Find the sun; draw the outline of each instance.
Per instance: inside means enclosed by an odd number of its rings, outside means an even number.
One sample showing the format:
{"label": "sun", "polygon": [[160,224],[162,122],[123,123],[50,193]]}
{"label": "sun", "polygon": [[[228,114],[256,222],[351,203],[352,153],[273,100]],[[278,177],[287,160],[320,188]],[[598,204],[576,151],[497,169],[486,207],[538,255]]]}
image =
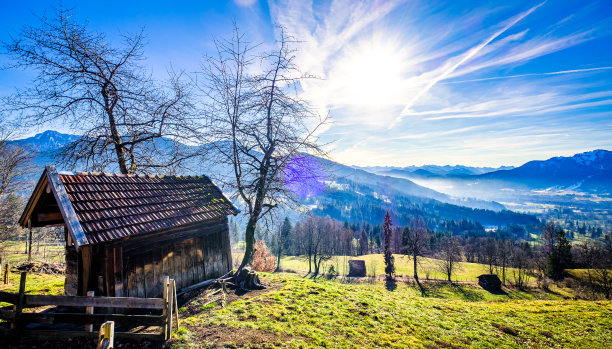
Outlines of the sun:
{"label": "sun", "polygon": [[402,103],[406,82],[405,78],[408,60],[404,51],[391,43],[377,40],[368,40],[348,49],[345,55],[339,62],[333,76],[336,81],[336,87],[340,90],[339,94],[344,103],[359,106],[386,106]]}

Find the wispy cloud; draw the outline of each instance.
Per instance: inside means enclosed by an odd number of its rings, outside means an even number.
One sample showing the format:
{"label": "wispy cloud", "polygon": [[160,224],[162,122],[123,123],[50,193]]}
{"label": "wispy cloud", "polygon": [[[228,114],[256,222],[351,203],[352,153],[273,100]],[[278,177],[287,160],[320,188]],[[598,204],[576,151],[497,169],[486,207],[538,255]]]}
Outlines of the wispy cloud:
{"label": "wispy cloud", "polygon": [[500,76],[484,78],[452,81],[446,81],[440,83],[442,84],[456,84],[474,82],[479,82],[495,80],[511,79],[516,78],[534,77],[549,76],[582,73],[595,72],[599,71],[612,70],[612,67],[607,66],[605,67],[601,67],[578,69],[564,70],[552,72],[534,73],[520,74],[514,75]]}
{"label": "wispy cloud", "polygon": [[472,48],[461,57],[458,61],[443,69],[440,74],[429,81],[425,87],[410,100],[396,119],[390,126],[390,128],[394,127],[401,119],[420,98],[432,88],[435,84],[451,75],[454,71],[477,54],[486,46],[526,17],[532,13],[545,3],[541,3],[537,5],[509,20],[509,22],[503,27],[478,45]]}

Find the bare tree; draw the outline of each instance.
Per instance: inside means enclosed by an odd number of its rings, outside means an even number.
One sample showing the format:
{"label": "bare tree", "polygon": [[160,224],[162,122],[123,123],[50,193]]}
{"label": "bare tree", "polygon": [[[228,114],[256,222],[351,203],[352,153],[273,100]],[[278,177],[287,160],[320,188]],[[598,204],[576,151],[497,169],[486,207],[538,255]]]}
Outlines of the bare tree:
{"label": "bare tree", "polygon": [[17,91],[3,101],[9,111],[19,116],[24,126],[43,125],[60,122],[81,135],[58,155],[61,162],[73,166],[84,166],[88,169],[101,170],[113,165],[122,173],[149,172],[178,167],[194,154],[185,155],[189,150],[173,140],[178,139],[188,141],[195,133],[196,128],[187,89],[181,81],[181,74],[170,74],[169,86],[159,86],[140,64],[143,60],[143,33],[124,36],[123,45],[119,47],[110,46],[104,34],[91,31],[87,25],[76,21],[73,13],[60,8],[54,11],[52,17],[41,16],[39,26],[26,25],[18,35],[3,43],[3,49],[13,61],[8,67],[30,70],[37,73],[29,87]]}
{"label": "bare tree", "polygon": [[512,273],[514,281],[514,284],[516,287],[523,288],[527,282],[530,274],[533,268],[531,249],[528,243],[524,242],[524,243],[517,245],[513,246],[512,252],[510,260],[510,264],[513,268]]}
{"label": "bare tree", "polygon": [[439,261],[439,267],[440,271],[446,275],[449,282],[452,282],[451,278],[453,273],[454,273],[459,269],[462,255],[461,247],[458,240],[456,236],[447,236],[442,239],[441,244],[441,251]]}
{"label": "bare tree", "polygon": [[324,218],[318,217],[315,218],[316,224],[315,235],[313,241],[314,244],[313,249],[313,259],[315,268],[313,276],[319,275],[322,264],[332,258],[331,240],[332,234],[337,233],[342,229],[342,227],[336,226],[330,217],[328,216]]}
{"label": "bare tree", "polygon": [[511,240],[499,239],[497,241],[496,253],[497,251],[496,264],[496,269],[498,269],[498,274],[501,274],[501,279],[503,284],[506,285],[506,275],[507,269],[509,265],[512,252],[513,248],[513,244]]}
{"label": "bare tree", "polygon": [[26,176],[32,169],[32,161],[33,157],[32,152],[14,143],[10,142],[11,132],[0,124],[0,242],[14,238],[23,231],[16,224],[22,209],[23,201],[16,193],[23,185],[26,180]]}
{"label": "bare tree", "polygon": [[497,244],[495,239],[491,237],[487,237],[482,240],[480,245],[481,249],[481,254],[483,258],[484,262],[488,267],[489,274],[493,274],[494,270],[494,266],[496,265],[497,259]]}
{"label": "bare tree", "polygon": [[0,200],[2,200],[5,196],[15,192],[22,185],[26,175],[32,170],[32,165],[33,155],[31,151],[10,142],[12,132],[0,124]]}
{"label": "bare tree", "polygon": [[586,269],[586,282],[591,292],[591,298],[594,299],[597,289],[595,279],[596,273],[594,269],[597,263],[597,260],[600,254],[595,242],[589,240],[585,240],[584,242],[576,246],[575,251],[573,251],[576,255],[576,259],[579,264],[581,268]]}
{"label": "bare tree", "polygon": [[301,220],[297,222],[293,229],[294,237],[299,241],[302,250],[307,256],[309,264],[309,269],[308,274],[315,276],[319,274],[322,263],[330,260],[333,254],[340,251],[334,251],[333,246],[333,238],[341,234],[343,229],[339,222],[333,220],[328,216],[324,218],[308,214]]}
{"label": "bare tree", "polygon": [[417,283],[419,282],[417,269],[418,263],[417,257],[423,256],[426,250],[429,237],[429,232],[425,221],[420,217],[411,219],[409,225],[404,228],[402,235],[402,241],[404,248],[404,253],[412,256],[414,272],[414,277]]}
{"label": "bare tree", "polygon": [[612,299],[612,234],[608,232],[603,241],[595,244],[595,259],[593,277],[594,275],[594,287],[597,288],[606,299]]}
{"label": "bare tree", "polygon": [[[217,55],[213,57],[208,57],[203,65],[204,83],[199,83],[203,96],[207,118],[207,135],[217,154],[216,163],[228,165],[232,170],[230,182],[221,176],[218,180],[244,204],[248,218],[245,231],[245,253],[239,268],[249,265],[253,254],[255,228],[262,218],[267,219],[269,213],[281,204],[290,204],[294,197],[284,183],[283,170],[290,162],[306,153],[323,154],[317,142],[316,132],[324,121],[305,99],[300,98],[300,82],[309,76],[301,73],[295,63],[297,51],[290,46],[295,42],[279,27],[279,38],[275,49],[258,57],[239,29],[235,26],[231,40],[216,40]],[[302,175],[309,176],[309,169],[304,167]]]}

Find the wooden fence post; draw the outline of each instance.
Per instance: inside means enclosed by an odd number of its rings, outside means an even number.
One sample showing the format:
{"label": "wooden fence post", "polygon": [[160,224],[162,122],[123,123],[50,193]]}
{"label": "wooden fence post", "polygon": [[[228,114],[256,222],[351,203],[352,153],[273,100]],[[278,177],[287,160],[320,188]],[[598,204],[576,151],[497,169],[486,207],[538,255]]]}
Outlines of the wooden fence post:
{"label": "wooden fence post", "polygon": [[23,308],[25,297],[25,288],[27,272],[21,272],[20,277],[20,283],[18,296],[17,303],[13,308],[15,312],[15,318],[11,325],[11,329],[18,330],[17,324]]}
{"label": "wooden fence post", "polygon": [[170,332],[169,328],[171,327],[171,314],[170,307],[171,303],[169,300],[169,276],[165,276],[163,283],[163,289],[162,287],[163,292],[164,308],[162,313],[165,318],[164,323],[165,321],[164,328],[164,334],[163,336],[164,340],[168,340],[170,336]]}
{"label": "wooden fence post", "polygon": [[178,305],[177,297],[176,284],[174,279],[172,279],[171,281],[170,279],[172,292],[173,294],[173,298],[174,308],[175,318],[177,330],[178,330],[180,326],[179,322]]}
{"label": "wooden fence post", "polygon": [[[93,314],[94,312],[94,307],[92,306],[87,306],[86,309],[86,314]],[[89,332],[93,332],[93,324],[86,324],[85,326],[85,330]],[[87,294],[88,297],[94,297],[94,291],[88,291]]]}
{"label": "wooden fence post", "polygon": [[6,265],[5,264],[4,277],[4,284],[8,284],[9,282],[9,269],[10,267],[8,261]]}
{"label": "wooden fence post", "polygon": [[114,321],[107,321],[100,326],[99,335],[99,339],[97,349],[110,349],[114,348]]}

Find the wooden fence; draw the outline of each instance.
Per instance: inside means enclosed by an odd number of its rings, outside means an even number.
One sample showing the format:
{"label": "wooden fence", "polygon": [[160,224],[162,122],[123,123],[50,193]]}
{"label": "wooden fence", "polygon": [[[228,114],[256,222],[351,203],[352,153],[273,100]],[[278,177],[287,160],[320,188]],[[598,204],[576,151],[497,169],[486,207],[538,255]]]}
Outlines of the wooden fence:
{"label": "wooden fence", "polygon": [[[21,273],[19,294],[0,291],[0,302],[5,302],[13,304],[13,311],[0,309],[0,319],[10,322],[11,327],[8,331],[10,335],[28,338],[68,338],[77,336],[98,337],[98,333],[92,332],[92,328],[108,321],[113,321],[119,326],[124,325],[124,328],[133,328],[139,326],[154,326],[162,328],[156,333],[115,332],[114,337],[120,339],[162,341],[169,339],[173,324],[173,320],[179,326],[175,280],[165,277],[163,283],[163,298],[108,297],[32,295],[25,294],[26,272]],[[130,315],[113,313],[109,314],[96,314],[94,308],[118,309],[137,309],[161,312],[161,315]],[[62,324],[76,324],[85,326],[83,331],[41,330],[29,329],[28,324],[43,324],[47,325]],[[56,306],[85,308],[85,312],[22,312],[26,308],[31,308],[41,306]],[[0,332],[5,328],[0,327]]]}

